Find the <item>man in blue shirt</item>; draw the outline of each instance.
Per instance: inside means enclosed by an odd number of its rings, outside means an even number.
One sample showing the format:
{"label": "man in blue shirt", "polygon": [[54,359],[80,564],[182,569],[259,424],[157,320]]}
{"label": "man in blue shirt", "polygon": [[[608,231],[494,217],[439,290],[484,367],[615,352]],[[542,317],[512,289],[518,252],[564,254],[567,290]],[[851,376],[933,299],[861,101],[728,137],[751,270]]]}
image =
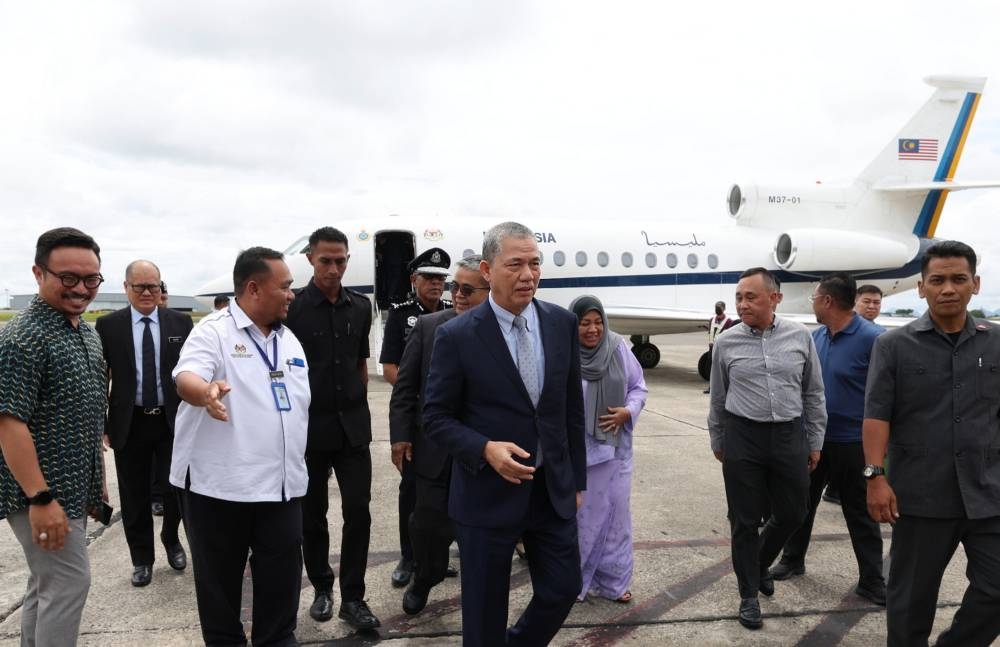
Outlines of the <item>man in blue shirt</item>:
{"label": "man in blue shirt", "polygon": [[812,332],[822,369],[828,419],[823,449],[816,469],[811,473],[809,514],[804,523],[786,542],[781,560],[770,572],[775,580],[783,580],[805,573],[804,561],[816,512],[824,485],[829,481],[840,493],[840,500],[859,570],[859,581],[854,592],[881,606],[885,605],[885,583],[882,573],[882,542],[880,525],[870,518],[867,511],[865,479],[862,474],[865,463],[861,437],[866,382],[871,352],[875,340],[884,330],[854,312],[856,285],[854,279],[842,272],[823,277],[811,298],[815,315],[821,325]]}

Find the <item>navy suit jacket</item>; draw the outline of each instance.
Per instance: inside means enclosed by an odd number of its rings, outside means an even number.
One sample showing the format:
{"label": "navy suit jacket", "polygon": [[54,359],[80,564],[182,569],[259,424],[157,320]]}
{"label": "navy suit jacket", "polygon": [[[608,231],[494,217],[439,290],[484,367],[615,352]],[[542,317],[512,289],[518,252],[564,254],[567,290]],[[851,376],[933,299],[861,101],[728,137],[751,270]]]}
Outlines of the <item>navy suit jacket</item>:
{"label": "navy suit jacket", "polygon": [[586,459],[583,402],[577,317],[559,306],[535,300],[545,356],[544,384],[537,407],[533,406],[503,337],[489,301],[438,327],[424,396],[424,432],[454,457],[449,502],[449,516],[460,524],[483,527],[512,527],[526,521],[533,481],[516,485],[505,480],[482,458],[486,441],[509,441],[531,453],[530,459],[517,459],[534,466],[537,444],[541,442],[546,485],[552,506],[559,517],[566,519],[576,516],[576,492],[586,490]]}

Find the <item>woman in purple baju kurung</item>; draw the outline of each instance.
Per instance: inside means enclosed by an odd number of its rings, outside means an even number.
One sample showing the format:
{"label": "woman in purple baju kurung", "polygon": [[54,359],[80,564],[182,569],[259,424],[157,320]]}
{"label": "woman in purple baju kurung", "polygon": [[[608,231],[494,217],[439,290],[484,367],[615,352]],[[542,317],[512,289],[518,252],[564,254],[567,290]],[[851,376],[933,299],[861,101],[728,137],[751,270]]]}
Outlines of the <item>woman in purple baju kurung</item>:
{"label": "woman in purple baju kurung", "polygon": [[589,593],[623,603],[631,600],[630,584],[633,568],[632,529],[630,507],[631,478],[633,469],[632,434],[636,420],[645,403],[647,391],[641,368],[624,339],[608,329],[603,306],[597,298],[589,295],[576,298],[569,308],[578,316],[586,419],[587,489],[577,516],[582,569],[583,587],[578,599],[583,600]]}

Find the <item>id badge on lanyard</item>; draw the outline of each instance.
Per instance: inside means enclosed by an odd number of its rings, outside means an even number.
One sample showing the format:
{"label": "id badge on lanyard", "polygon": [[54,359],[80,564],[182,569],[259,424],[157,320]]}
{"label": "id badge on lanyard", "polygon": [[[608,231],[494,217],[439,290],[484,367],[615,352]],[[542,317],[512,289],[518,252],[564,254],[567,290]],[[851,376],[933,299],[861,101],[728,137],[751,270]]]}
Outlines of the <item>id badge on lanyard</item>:
{"label": "id badge on lanyard", "polygon": [[284,375],[283,371],[277,370],[278,361],[277,340],[277,336],[274,337],[273,342],[274,362],[272,362],[269,356],[248,331],[248,335],[254,345],[260,353],[263,360],[268,367],[271,380],[270,386],[277,411],[291,411],[291,403],[286,386],[283,382],[279,381]]}

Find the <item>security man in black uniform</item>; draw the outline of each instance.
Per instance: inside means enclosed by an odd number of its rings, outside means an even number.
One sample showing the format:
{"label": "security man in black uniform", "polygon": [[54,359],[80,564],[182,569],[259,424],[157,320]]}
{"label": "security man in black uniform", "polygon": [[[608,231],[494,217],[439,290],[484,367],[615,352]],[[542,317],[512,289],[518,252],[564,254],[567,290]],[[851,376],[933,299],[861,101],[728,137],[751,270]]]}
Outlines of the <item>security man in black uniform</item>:
{"label": "security man in black uniform", "polygon": [[340,230],[325,226],[311,233],[307,257],[315,272],[308,285],[300,291],[290,307],[286,324],[301,342],[308,361],[311,399],[305,460],[309,479],[307,491],[302,503],[303,525],[303,559],[309,579],[316,592],[309,613],[314,620],[325,621],[332,617],[334,574],[329,563],[329,533],[327,524],[329,470],[334,469],[341,495],[343,520],[340,569],[341,604],[338,616],[357,630],[371,630],[381,625],[364,600],[366,571],[371,529],[370,509],[372,472],[370,445],[372,438],[370,413],[367,398],[369,335],[372,319],[372,305],[367,297],[341,285],[349,260],[348,239]]}
{"label": "security man in black uniform", "polygon": [[[1000,635],[1000,421],[1000,328],[966,312],[972,296],[979,292],[980,277],[976,275],[976,255],[970,246],[956,241],[939,241],[926,249],[918,289],[929,310],[914,322],[882,334],[874,344],[868,375],[863,436],[869,514],[878,522],[894,522],[887,596],[887,645],[894,646],[926,645],[932,629],[942,575],[960,542],[965,549],[969,585],[950,627],[938,637],[937,646],[988,646]],[[888,447],[888,478],[882,469]]]}
{"label": "security man in black uniform", "polygon": [[[393,305],[386,320],[382,347],[379,359],[386,381],[394,385],[406,341],[419,316],[452,307],[451,301],[442,298],[451,262],[450,257],[443,249],[434,247],[427,250],[414,258],[408,265],[413,291],[412,296],[409,300]],[[406,586],[410,581],[414,572],[413,553],[409,535],[409,518],[413,511],[415,503],[415,478],[411,461],[404,459],[398,500],[399,528],[401,559],[391,576],[392,586],[399,588]]]}

